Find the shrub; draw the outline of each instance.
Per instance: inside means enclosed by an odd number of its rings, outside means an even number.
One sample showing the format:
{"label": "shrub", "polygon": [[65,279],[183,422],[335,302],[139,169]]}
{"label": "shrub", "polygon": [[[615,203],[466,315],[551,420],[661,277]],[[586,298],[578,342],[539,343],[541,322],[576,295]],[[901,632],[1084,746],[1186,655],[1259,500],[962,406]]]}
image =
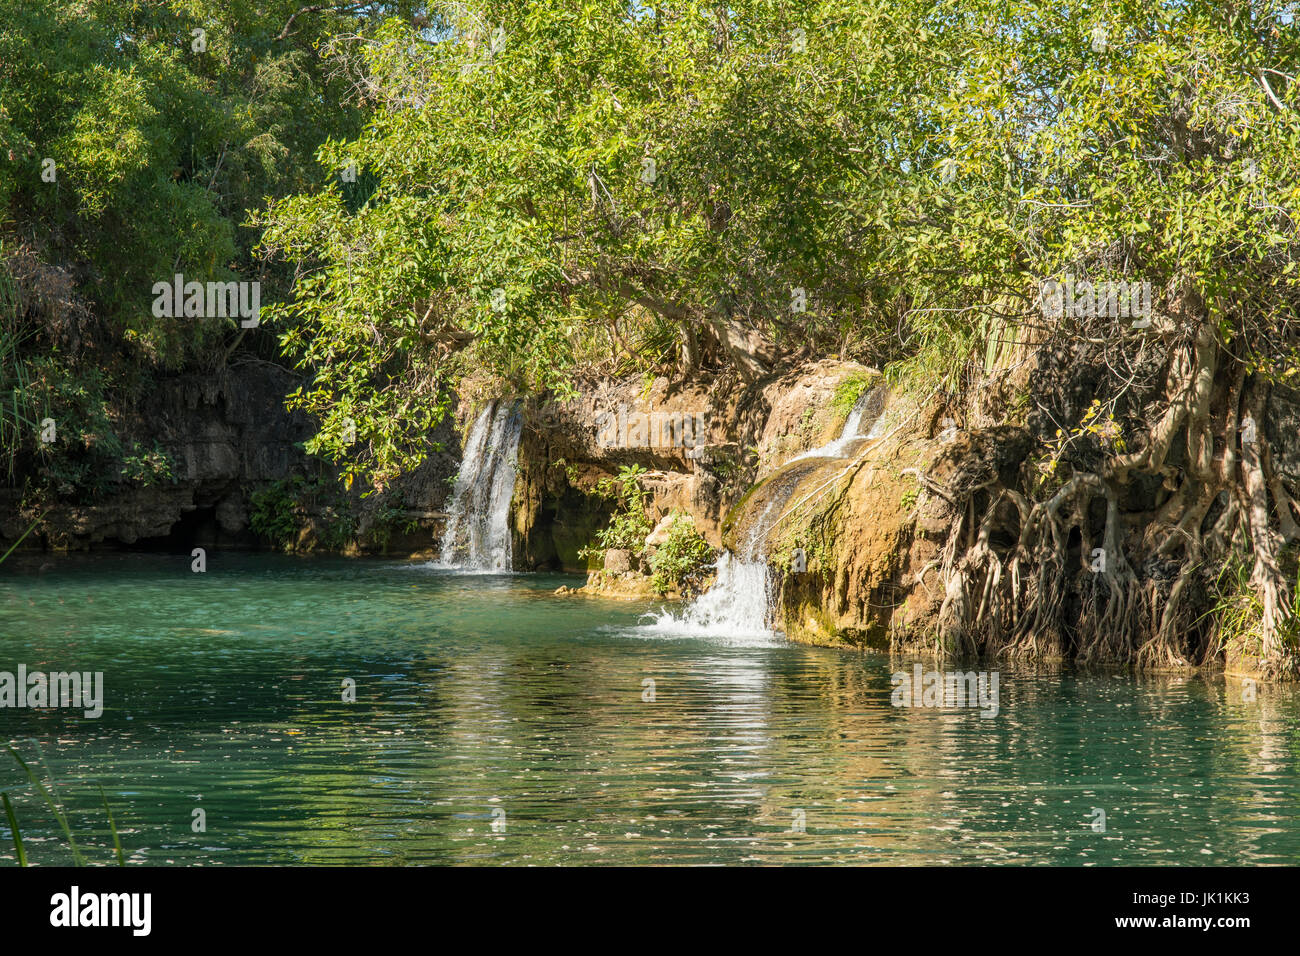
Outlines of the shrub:
{"label": "shrub", "polygon": [[250,495],[250,525],[255,534],[277,547],[285,547],[302,524],[299,499],[304,483],[302,478],[297,476],[291,479],[280,480]]}
{"label": "shrub", "polygon": [[597,544],[579,550],[579,556],[585,559],[602,559],[606,551],[613,549],[624,549],[639,557],[644,551],[646,537],[653,527],[645,510],[651,494],[640,486],[640,478],[646,470],[636,464],[623,467],[616,477],[602,479],[597,486],[598,493],[616,499],[616,507],[608,525],[596,534]]}
{"label": "shrub", "polygon": [[684,513],[674,512],[671,517],[667,541],[656,550],[649,563],[651,574],[651,585],[658,594],[665,594],[672,590],[676,590],[688,596],[699,590],[704,577],[714,560],[714,552],[706,540],[697,531],[691,518]]}
{"label": "shrub", "polygon": [[124,456],[121,474],[129,480],[146,487],[165,481],[176,482],[172,467],[172,462],[168,454],[155,443],[152,451],[142,451],[138,446],[133,445],[132,454]]}

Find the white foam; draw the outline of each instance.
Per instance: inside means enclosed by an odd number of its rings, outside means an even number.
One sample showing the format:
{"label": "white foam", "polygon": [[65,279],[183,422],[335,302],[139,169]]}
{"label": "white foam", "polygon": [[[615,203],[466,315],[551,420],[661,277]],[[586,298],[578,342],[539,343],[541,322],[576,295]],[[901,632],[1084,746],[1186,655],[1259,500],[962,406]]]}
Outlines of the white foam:
{"label": "white foam", "polygon": [[804,452],[790,459],[791,462],[814,458],[844,458],[854,448],[864,440],[878,437],[883,416],[878,413],[875,417],[867,435],[862,435],[861,430],[863,417],[877,392],[876,388],[864,389],[855,403],[837,439],[824,445]]}

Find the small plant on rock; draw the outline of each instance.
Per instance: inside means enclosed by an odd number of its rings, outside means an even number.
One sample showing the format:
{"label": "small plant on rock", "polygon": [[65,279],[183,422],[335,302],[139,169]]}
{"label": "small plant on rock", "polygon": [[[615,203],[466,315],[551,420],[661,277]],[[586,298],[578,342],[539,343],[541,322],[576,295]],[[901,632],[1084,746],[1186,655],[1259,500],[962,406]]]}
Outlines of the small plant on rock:
{"label": "small plant on rock", "polygon": [[690,516],[676,511],[672,516],[666,542],[659,546],[650,560],[651,584],[656,593],[664,594],[676,589],[686,597],[699,591],[704,579],[714,560],[714,551],[696,529]]}
{"label": "small plant on rock", "polygon": [[640,479],[646,470],[638,465],[629,465],[622,468],[617,476],[602,479],[597,486],[597,493],[616,499],[616,507],[608,525],[596,533],[597,545],[582,548],[578,554],[584,559],[596,558],[603,561],[604,553],[614,549],[628,550],[633,556],[640,556],[645,550],[644,540],[653,528],[646,511],[650,493],[640,486]]}

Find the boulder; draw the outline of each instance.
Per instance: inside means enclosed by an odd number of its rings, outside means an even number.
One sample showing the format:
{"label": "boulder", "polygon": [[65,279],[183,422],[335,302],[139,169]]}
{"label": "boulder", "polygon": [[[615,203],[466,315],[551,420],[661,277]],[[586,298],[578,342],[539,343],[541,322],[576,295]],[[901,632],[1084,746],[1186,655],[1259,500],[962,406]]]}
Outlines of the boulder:
{"label": "boulder", "polygon": [[677,520],[682,520],[694,524],[690,516],[684,516],[679,513],[665,515],[646,538],[645,542],[646,548],[657,548],[667,543],[672,525]]}

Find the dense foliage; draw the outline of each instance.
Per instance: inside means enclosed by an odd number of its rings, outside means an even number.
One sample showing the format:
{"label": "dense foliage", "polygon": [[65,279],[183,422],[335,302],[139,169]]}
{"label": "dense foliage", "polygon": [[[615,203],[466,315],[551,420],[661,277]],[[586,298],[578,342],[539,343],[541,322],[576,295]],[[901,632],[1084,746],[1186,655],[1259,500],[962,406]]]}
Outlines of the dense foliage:
{"label": "dense foliage", "polygon": [[1251,300],[1249,315],[1223,323],[1257,365],[1277,372],[1287,352],[1269,348],[1293,301],[1285,211],[1294,200],[1295,124],[1285,66],[1294,58],[1297,27],[1269,4],[937,2],[677,4],[661,7],[556,2],[449,5],[446,32],[415,34],[400,27],[338,50],[367,81],[377,108],[359,139],[331,141],[321,154],[331,170],[357,164],[374,188],[361,206],[339,184],[277,204],[265,218],[267,248],[303,265],[285,342],[320,375],[301,403],[336,424],[364,418],[372,465],[382,472],[398,468],[457,374],[486,365],[521,387],[565,386],[578,368],[731,364],[751,373],[798,349],[849,350],[876,359],[912,358],[908,371],[941,374],[950,385],[970,352],[1036,315],[1038,281],[1064,273],[1149,278],[1162,290],[1190,284],[1204,303]]}
{"label": "dense foliage", "polygon": [[715,556],[714,551],[695,527],[690,515],[675,511],[669,517],[668,531],[665,539],[655,550],[648,562],[653,590],[660,595],[674,592],[686,596],[692,596],[700,590],[708,571],[713,567]]}
{"label": "dense foliage", "polygon": [[[302,14],[295,0],[134,0],[0,0],[0,363],[0,436],[11,483],[36,482],[63,494],[100,492],[124,464],[112,416],[160,370],[220,366],[237,346],[275,356],[274,341],[227,318],[156,318],[152,285],[180,273],[193,281],[258,280],[266,302],[287,290],[293,277],[286,267],[254,259],[250,253],[258,237],[247,216],[268,198],[314,187],[320,176],[314,153],[325,137],[357,134],[366,114],[350,78],[337,73],[318,47],[325,38],[354,33],[377,20],[410,13],[411,4],[345,3]],[[63,438],[50,444],[38,441],[38,422],[53,415]]]}
{"label": "dense foliage", "polygon": [[603,561],[605,552],[615,549],[628,551],[632,558],[639,558],[645,550],[645,540],[653,527],[646,510],[651,497],[640,481],[646,470],[634,464],[621,469],[617,476],[602,479],[596,489],[599,494],[612,500],[614,505],[612,517],[606,527],[597,532],[595,543],[580,552],[580,556],[588,560]]}
{"label": "dense foliage", "polygon": [[886,336],[871,317],[897,294],[897,283],[872,264],[891,227],[864,198],[901,187],[900,165],[928,148],[899,104],[916,98],[938,73],[911,68],[930,40],[907,5],[742,4],[728,10],[694,2],[652,10],[607,0],[447,6],[448,32],[423,38],[397,28],[346,53],[369,78],[377,106],[362,137],[322,149],[327,168],[364,168],[374,189],[358,209],[339,184],[276,204],[264,217],[266,249],[300,264],[295,300],[280,311],[286,342],[319,376],[301,404],[324,417],[327,435],[342,435],[349,421],[369,440],[367,465],[385,476],[403,467],[452,381],[469,369],[488,368],[519,388],[567,388],[578,371],[666,368],[688,374],[703,364],[732,365],[752,375],[799,347]]}

